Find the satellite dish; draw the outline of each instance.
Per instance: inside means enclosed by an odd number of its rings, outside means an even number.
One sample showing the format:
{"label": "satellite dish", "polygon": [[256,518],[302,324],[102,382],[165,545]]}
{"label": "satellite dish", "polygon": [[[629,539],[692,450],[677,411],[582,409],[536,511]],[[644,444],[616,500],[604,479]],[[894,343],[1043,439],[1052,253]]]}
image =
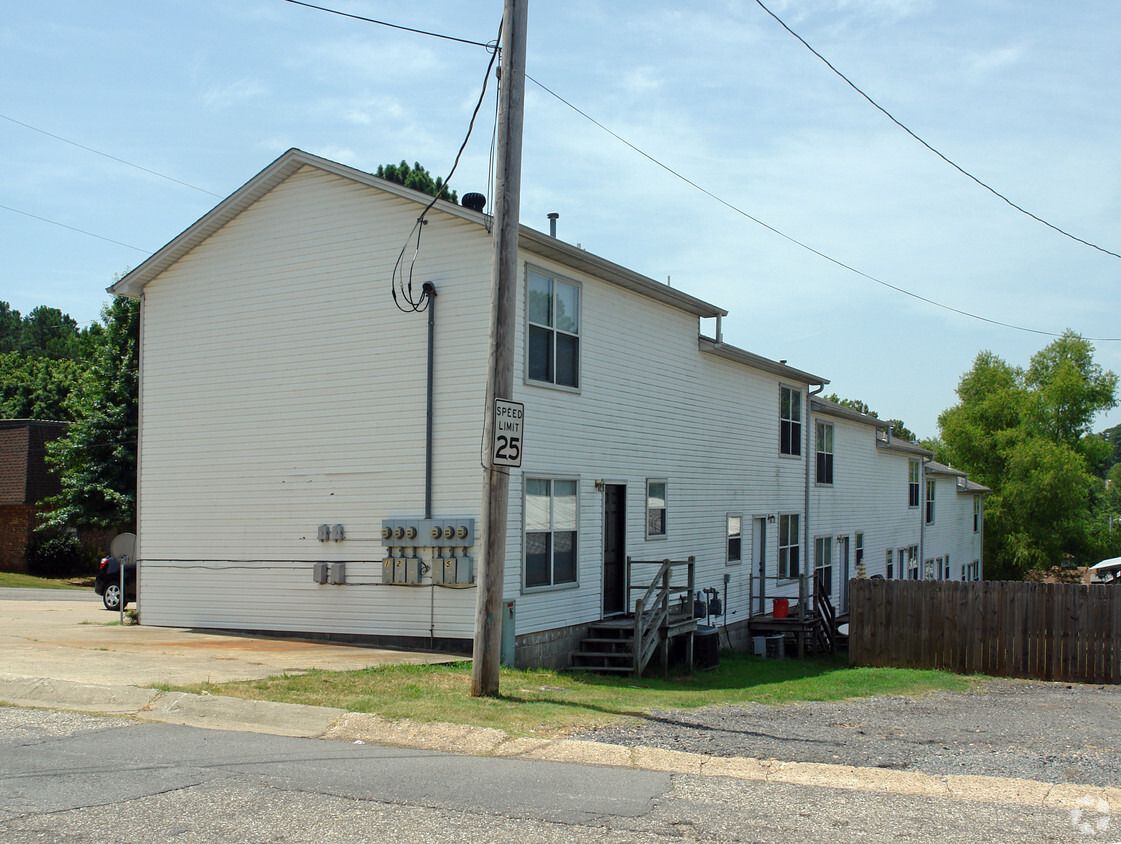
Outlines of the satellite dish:
{"label": "satellite dish", "polygon": [[116,536],[111,542],[109,548],[110,554],[118,560],[122,565],[126,563],[134,561],[136,538],[135,533],[123,533]]}

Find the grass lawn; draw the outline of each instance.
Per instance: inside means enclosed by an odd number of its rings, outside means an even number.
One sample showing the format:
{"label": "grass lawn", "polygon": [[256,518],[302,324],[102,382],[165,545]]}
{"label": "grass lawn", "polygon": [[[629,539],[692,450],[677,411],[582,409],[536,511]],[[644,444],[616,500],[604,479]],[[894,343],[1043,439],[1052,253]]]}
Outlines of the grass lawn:
{"label": "grass lawn", "polygon": [[0,572],[0,587],[42,588],[47,589],[82,589],[93,588],[94,576],[89,576],[65,578],[44,578],[20,573],[8,572]]}
{"label": "grass lawn", "polygon": [[604,725],[641,717],[651,711],[749,703],[779,704],[813,700],[833,700],[876,695],[918,695],[940,690],[963,691],[975,686],[977,679],[935,671],[876,668],[849,668],[844,657],[809,660],[766,661],[750,655],[723,653],[719,669],[667,679],[602,677],[597,675],[539,670],[502,670],[499,699],[469,697],[470,666],[468,662],[425,666],[395,665],[350,672],[314,671],[259,680],[185,686],[174,690],[335,707],[392,718],[425,722],[442,721],[503,729],[512,735],[555,736],[583,726]]}

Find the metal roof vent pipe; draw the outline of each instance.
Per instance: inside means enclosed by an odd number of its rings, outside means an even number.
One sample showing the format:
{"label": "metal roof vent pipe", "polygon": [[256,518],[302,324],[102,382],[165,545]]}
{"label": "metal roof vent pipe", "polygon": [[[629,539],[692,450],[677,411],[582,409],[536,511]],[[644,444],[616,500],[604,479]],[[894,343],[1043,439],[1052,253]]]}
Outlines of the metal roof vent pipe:
{"label": "metal roof vent pipe", "polygon": [[546,215],[549,221],[550,233],[550,237],[556,238],[557,234],[557,221],[559,217],[559,212],[551,212]]}
{"label": "metal roof vent pipe", "polygon": [[482,212],[486,204],[486,199],[483,194],[471,192],[464,195],[461,201],[462,207],[475,211]]}

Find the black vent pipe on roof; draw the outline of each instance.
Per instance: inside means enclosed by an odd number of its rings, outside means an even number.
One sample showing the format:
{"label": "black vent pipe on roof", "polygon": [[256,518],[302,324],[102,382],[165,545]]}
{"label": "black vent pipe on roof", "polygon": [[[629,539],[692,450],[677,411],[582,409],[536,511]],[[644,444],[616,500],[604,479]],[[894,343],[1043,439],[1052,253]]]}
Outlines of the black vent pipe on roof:
{"label": "black vent pipe on roof", "polygon": [[462,207],[475,211],[482,212],[486,204],[486,197],[480,193],[472,192],[464,195],[461,200]]}

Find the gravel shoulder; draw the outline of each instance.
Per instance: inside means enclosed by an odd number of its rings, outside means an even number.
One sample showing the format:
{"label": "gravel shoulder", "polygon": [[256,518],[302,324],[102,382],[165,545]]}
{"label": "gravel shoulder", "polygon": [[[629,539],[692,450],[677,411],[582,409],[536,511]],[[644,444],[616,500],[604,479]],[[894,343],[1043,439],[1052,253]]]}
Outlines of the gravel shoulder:
{"label": "gravel shoulder", "polygon": [[936,775],[963,774],[1023,778],[1046,782],[1109,786],[1121,785],[1121,688],[1002,680],[990,680],[969,693],[937,693],[920,697],[875,697],[838,702],[808,702],[783,706],[751,705],[653,713],[639,725],[584,730],[576,738],[632,746],[647,746],[717,756],[735,756],[909,770]]}

